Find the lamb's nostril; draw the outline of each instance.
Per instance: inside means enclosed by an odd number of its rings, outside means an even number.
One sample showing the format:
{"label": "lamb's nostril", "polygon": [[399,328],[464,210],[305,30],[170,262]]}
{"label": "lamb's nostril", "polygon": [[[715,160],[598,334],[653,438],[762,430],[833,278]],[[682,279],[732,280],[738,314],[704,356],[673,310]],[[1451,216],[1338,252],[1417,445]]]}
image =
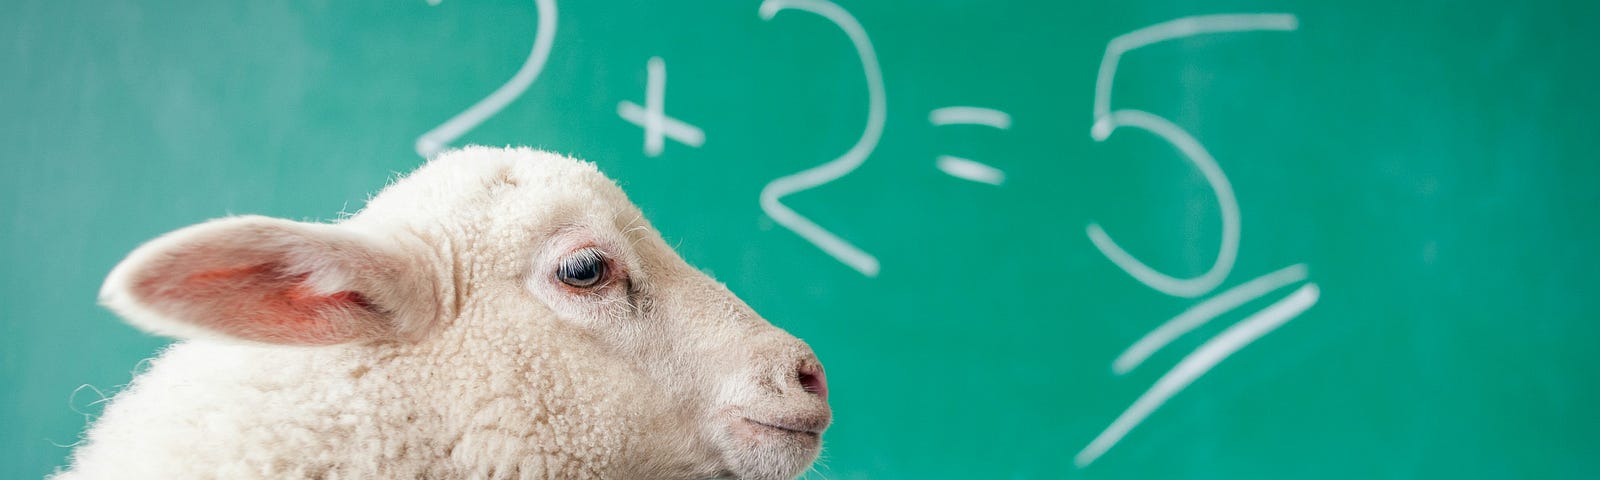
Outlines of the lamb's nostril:
{"label": "lamb's nostril", "polygon": [[798,372],[798,380],[803,389],[807,392],[816,395],[820,398],[825,401],[828,395],[828,391],[824,372],[821,368],[808,365],[800,368]]}

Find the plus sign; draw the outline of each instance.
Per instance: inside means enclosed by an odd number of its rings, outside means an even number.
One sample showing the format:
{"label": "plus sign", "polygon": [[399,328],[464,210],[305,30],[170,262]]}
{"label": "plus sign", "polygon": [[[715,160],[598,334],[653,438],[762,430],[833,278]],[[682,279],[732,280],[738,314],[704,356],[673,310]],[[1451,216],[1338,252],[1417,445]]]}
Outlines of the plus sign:
{"label": "plus sign", "polygon": [[672,139],[692,147],[698,147],[704,143],[704,132],[697,127],[665,115],[664,110],[664,95],[666,76],[664,61],[659,57],[651,57],[647,63],[647,84],[645,104],[643,107],[628,101],[619,102],[618,113],[623,119],[644,129],[644,153],[651,157],[659,156],[664,146],[664,137]]}

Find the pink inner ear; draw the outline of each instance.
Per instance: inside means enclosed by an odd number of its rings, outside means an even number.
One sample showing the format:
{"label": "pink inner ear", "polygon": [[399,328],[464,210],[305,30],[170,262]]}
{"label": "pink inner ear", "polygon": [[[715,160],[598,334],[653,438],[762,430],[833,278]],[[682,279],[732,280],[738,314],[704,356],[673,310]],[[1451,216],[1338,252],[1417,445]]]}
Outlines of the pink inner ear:
{"label": "pink inner ear", "polygon": [[348,290],[320,296],[304,284],[309,274],[287,274],[279,263],[263,263],[254,265],[209,270],[188,274],[176,283],[161,277],[144,278],[134,287],[150,299],[153,306],[165,313],[233,337],[268,343],[303,345],[328,345],[355,340],[370,333],[376,314],[372,304],[358,292]]}

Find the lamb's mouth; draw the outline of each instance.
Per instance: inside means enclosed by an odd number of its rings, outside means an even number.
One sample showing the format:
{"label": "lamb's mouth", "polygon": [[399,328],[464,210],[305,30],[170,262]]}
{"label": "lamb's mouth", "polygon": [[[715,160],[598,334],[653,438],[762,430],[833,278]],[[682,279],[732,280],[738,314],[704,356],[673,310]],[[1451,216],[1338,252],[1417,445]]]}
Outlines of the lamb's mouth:
{"label": "lamb's mouth", "polygon": [[820,436],[821,430],[808,428],[796,425],[785,425],[774,422],[766,422],[747,417],[742,420],[755,426],[777,431],[785,434],[800,435],[814,437]]}
{"label": "lamb's mouth", "polygon": [[787,416],[762,416],[758,419],[739,414],[730,415],[728,427],[731,431],[723,450],[732,477],[755,480],[782,480],[795,478],[815,460],[821,449],[822,443],[821,435],[828,425],[829,417]]}

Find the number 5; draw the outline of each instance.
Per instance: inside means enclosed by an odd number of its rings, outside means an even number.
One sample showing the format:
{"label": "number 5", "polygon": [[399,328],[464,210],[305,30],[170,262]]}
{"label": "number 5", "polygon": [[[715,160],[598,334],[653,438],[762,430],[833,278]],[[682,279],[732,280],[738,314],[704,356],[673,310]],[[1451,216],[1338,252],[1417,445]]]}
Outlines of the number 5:
{"label": "number 5", "polygon": [[1180,18],[1143,28],[1114,38],[1108,45],[1099,70],[1094,107],[1094,121],[1090,135],[1097,141],[1104,141],[1120,127],[1131,127],[1147,131],[1160,137],[1179,150],[1203,175],[1218,199],[1222,224],[1222,238],[1216,261],[1206,273],[1192,278],[1179,278],[1160,272],[1140,261],[1117,244],[1098,223],[1091,221],[1086,228],[1087,235],[1101,253],[1133,277],[1151,288],[1173,296],[1193,298],[1205,294],[1220,284],[1230,272],[1237,254],[1240,228],[1238,204],[1227,178],[1214,159],[1195,138],[1173,123],[1157,115],[1134,109],[1111,110],[1111,92],[1118,62],[1123,54],[1154,43],[1203,34],[1262,30],[1293,31],[1299,26],[1296,17],[1289,14],[1229,14]]}

